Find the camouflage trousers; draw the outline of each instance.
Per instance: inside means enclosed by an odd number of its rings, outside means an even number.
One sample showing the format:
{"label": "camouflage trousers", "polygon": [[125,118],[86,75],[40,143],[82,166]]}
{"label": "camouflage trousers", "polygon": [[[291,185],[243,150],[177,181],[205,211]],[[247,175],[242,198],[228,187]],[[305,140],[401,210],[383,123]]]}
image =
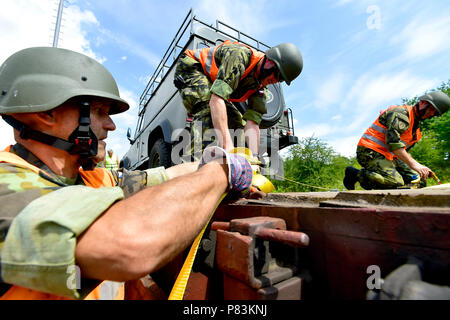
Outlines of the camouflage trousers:
{"label": "camouflage trousers", "polygon": [[358,175],[358,180],[361,186],[366,190],[377,189],[393,189],[405,186],[417,177],[418,173],[410,168],[409,166],[399,159],[395,158],[391,161],[387,159],[380,153],[364,147],[358,146],[356,151],[358,163],[362,166],[362,168]]}
{"label": "camouflage trousers", "polygon": [[[209,103],[211,96],[210,88],[212,84],[209,78],[203,72],[201,64],[184,54],[180,58],[175,71],[175,79],[179,76],[182,78],[183,84],[178,90],[181,96],[184,106],[188,112],[193,115],[193,120],[190,133],[191,139],[188,150],[184,150],[184,158],[196,161],[200,159],[203,149],[208,146],[217,145],[217,134],[213,131],[214,127],[212,121]],[[235,146],[242,146],[245,139],[243,130],[246,123],[241,112],[236,107],[232,102],[225,101],[226,105],[228,124],[231,136],[235,141]]]}
{"label": "camouflage trousers", "polygon": [[185,107],[189,113],[194,114],[200,111],[203,105],[209,103],[211,96],[210,87],[211,89],[212,84],[209,78],[203,73],[203,69],[200,63],[185,54],[182,54],[177,64],[174,77],[175,81],[180,78],[180,86],[176,85],[180,94]]}
{"label": "camouflage trousers", "polygon": [[[195,114],[194,113],[193,121],[190,128],[190,142],[187,149],[184,153],[186,161],[197,161],[201,158],[202,152],[206,147],[219,145],[218,140],[218,132],[214,130],[213,124],[209,107],[204,107],[204,109]],[[230,129],[230,134],[235,146],[238,147],[245,146],[245,138],[244,129],[245,123],[240,112],[232,104],[232,107],[227,107],[228,125]]]}

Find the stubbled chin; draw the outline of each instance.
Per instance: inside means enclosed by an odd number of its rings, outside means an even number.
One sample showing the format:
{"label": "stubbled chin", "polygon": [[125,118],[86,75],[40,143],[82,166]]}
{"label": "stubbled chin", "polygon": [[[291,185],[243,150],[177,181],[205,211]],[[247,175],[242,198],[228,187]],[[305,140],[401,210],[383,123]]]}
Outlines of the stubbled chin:
{"label": "stubbled chin", "polygon": [[94,161],[96,164],[102,161],[104,161],[104,159],[106,155],[106,144],[105,142],[100,140],[99,142],[98,140],[98,150],[97,154],[94,158]]}

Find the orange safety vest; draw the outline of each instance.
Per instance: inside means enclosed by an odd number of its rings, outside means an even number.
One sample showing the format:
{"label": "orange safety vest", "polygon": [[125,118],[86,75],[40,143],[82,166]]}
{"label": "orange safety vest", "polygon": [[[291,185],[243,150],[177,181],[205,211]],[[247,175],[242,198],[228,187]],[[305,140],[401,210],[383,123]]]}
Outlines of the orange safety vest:
{"label": "orange safety vest", "polygon": [[[15,285],[13,285],[9,290],[0,297],[0,300],[71,300],[73,299],[61,296],[42,292]],[[96,168],[91,171],[84,171],[81,168],[79,172],[86,186],[95,188],[104,187],[113,187],[115,184],[112,174],[108,170],[101,168]],[[9,152],[11,146],[10,146],[0,153],[0,162],[6,162],[20,167],[29,169],[39,175],[40,170],[39,168],[29,163],[19,156]],[[101,287],[104,282],[102,282],[83,299],[88,300],[97,300],[101,298]],[[124,300],[124,286],[122,285],[119,289],[117,294],[114,300]]]}
{"label": "orange safety vest", "polygon": [[[244,46],[248,48],[252,51],[252,55],[249,66],[245,70],[240,80],[244,78],[255,68],[259,61],[260,61],[264,58],[265,54],[254,49],[244,44],[237,42],[231,42],[230,40],[226,40],[226,41],[219,45],[214,47],[205,48],[193,50],[188,49],[185,52],[188,56],[197,61],[201,63],[205,74],[210,78],[213,83],[216,80],[218,72],[218,68],[214,59],[216,50],[221,46],[225,45],[238,44]],[[244,102],[254,93],[264,86],[260,86],[260,88],[256,89],[248,90],[242,97],[238,98],[229,99],[229,101],[234,102]]]}
{"label": "orange safety vest", "polygon": [[[365,132],[359,141],[357,146],[363,146],[370,149],[375,151],[385,156],[388,160],[392,161],[396,156],[391,152],[390,152],[388,147],[385,143],[386,139],[386,126],[382,125],[379,121],[379,116],[372,125]],[[409,115],[409,119],[410,123],[409,127],[400,137],[404,144],[406,148],[408,148],[421,139],[422,135],[420,130],[418,127],[415,133],[415,139],[412,131],[414,126],[414,114],[413,107],[408,105],[404,105],[400,107],[407,108]],[[400,106],[392,106],[384,111],[380,112],[380,116],[386,111]]]}

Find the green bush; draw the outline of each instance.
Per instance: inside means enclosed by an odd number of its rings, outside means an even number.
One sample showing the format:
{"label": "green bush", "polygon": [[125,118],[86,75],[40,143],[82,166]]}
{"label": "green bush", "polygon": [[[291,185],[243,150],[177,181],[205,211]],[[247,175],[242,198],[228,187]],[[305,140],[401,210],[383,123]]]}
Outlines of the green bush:
{"label": "green bush", "polygon": [[285,181],[271,180],[274,184],[276,188],[276,192],[301,192],[333,190],[337,189],[344,190],[343,181],[345,168],[350,165],[356,165],[356,159],[342,156],[338,154],[329,146],[318,138],[312,136],[300,140],[299,144],[291,147],[284,164]]}

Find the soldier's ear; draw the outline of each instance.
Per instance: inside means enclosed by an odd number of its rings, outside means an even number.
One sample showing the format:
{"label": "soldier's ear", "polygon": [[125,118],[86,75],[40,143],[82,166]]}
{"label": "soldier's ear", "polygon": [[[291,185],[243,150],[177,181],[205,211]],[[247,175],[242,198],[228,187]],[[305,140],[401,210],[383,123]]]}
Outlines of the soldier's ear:
{"label": "soldier's ear", "polygon": [[427,101],[421,100],[419,100],[419,110],[422,110],[426,108],[430,105]]}
{"label": "soldier's ear", "polygon": [[276,66],[275,62],[271,61],[273,60],[267,59],[265,64],[264,67],[264,68],[268,69],[272,69],[277,67]]}
{"label": "soldier's ear", "polygon": [[23,113],[17,113],[11,114],[12,117],[30,127],[36,130],[39,130],[43,128],[43,127],[47,127],[53,125],[55,121],[53,114],[49,114],[49,111],[43,111],[45,112]]}
{"label": "soldier's ear", "polygon": [[36,120],[48,126],[54,125],[56,123],[56,119],[53,110],[51,110],[47,111],[39,112],[35,113]]}

